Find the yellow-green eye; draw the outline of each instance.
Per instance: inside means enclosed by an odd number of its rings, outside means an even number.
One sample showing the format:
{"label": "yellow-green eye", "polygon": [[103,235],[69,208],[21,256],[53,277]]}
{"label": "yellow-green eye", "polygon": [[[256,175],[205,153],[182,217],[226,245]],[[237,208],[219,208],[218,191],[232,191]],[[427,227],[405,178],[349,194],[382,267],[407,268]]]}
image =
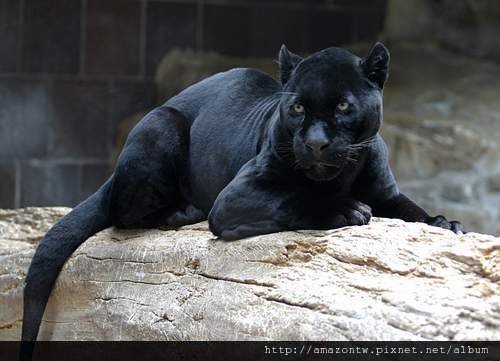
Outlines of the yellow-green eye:
{"label": "yellow-green eye", "polygon": [[305,109],[303,105],[299,103],[295,103],[297,104],[294,104],[293,108],[294,112],[299,113],[304,113]]}
{"label": "yellow-green eye", "polygon": [[350,105],[350,104],[346,102],[342,102],[337,105],[337,109],[343,112],[347,111],[349,109]]}

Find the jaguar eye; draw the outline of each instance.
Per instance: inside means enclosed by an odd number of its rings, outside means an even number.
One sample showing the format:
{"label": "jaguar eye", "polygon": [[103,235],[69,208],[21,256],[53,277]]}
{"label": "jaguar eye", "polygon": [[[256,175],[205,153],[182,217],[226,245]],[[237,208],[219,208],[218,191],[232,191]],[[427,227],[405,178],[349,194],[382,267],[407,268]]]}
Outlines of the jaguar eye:
{"label": "jaguar eye", "polygon": [[295,103],[297,104],[294,104],[293,108],[294,112],[301,114],[304,113],[305,109],[303,105],[299,103]]}
{"label": "jaguar eye", "polygon": [[337,109],[341,111],[342,112],[344,112],[348,110],[350,106],[350,104],[346,102],[342,102],[337,105]]}

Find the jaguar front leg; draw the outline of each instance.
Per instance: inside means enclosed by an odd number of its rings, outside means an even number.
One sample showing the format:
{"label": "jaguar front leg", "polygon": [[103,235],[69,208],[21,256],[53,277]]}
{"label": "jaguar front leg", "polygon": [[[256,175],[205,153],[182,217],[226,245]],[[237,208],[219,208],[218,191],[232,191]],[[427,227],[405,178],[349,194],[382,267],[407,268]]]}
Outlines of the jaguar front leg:
{"label": "jaguar front leg", "polygon": [[258,235],[288,230],[307,229],[331,229],[354,225],[363,225],[368,223],[371,217],[371,208],[363,203],[349,198],[315,199],[307,190],[299,191],[292,187],[288,188],[282,181],[273,180],[271,175],[257,168],[255,161],[250,161],[225,189],[218,196],[208,216],[210,230],[221,239],[232,240]]}

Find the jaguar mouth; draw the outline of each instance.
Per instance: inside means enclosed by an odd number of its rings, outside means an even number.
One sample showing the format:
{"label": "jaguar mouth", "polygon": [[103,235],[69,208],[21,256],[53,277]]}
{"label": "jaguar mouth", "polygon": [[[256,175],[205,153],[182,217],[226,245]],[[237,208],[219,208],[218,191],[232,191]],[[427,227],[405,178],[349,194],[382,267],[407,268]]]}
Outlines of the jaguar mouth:
{"label": "jaguar mouth", "polygon": [[323,162],[319,162],[315,164],[316,167],[321,168],[327,168],[338,169],[342,167],[338,164],[334,164]]}
{"label": "jaguar mouth", "polygon": [[299,162],[298,168],[299,168],[309,173],[336,173],[340,171],[343,167],[343,165],[341,164],[336,163],[336,164],[331,163],[322,161],[317,161],[315,162],[303,163]]}
{"label": "jaguar mouth", "polygon": [[333,179],[337,177],[342,171],[342,166],[337,164],[333,164],[324,162],[318,162],[311,165],[305,172],[307,177],[313,180],[318,181],[328,181]]}

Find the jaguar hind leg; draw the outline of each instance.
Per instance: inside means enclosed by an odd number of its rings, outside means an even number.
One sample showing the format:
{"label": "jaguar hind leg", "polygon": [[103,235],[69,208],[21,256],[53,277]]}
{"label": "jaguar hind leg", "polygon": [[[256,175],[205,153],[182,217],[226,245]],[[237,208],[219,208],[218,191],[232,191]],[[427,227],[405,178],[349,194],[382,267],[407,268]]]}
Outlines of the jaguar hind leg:
{"label": "jaguar hind leg", "polygon": [[163,208],[128,222],[126,222],[119,228],[153,228],[168,229],[177,228],[186,225],[200,222],[206,219],[206,214],[192,205],[188,205],[187,207],[179,209]]}
{"label": "jaguar hind leg", "polygon": [[110,212],[113,224],[120,228],[152,228],[166,225],[177,226],[191,223],[195,223],[204,218],[204,214],[193,206],[186,206],[188,203],[186,191],[180,186],[180,180],[185,179],[186,169],[188,163],[189,135],[190,122],[178,112],[168,107],[160,107],[148,114],[132,131],[118,160],[112,186]]}
{"label": "jaguar hind leg", "polygon": [[204,212],[192,205],[187,205],[186,207],[175,211],[167,218],[165,225],[171,227],[175,228],[180,227],[184,225],[196,223],[200,222],[206,219],[207,217]]}

